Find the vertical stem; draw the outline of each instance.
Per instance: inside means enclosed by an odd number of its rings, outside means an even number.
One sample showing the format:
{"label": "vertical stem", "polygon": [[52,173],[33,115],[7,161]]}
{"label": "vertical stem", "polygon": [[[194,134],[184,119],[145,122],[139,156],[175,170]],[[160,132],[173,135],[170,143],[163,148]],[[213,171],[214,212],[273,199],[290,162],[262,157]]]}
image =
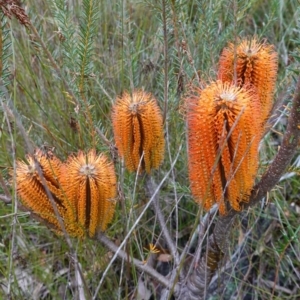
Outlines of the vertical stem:
{"label": "vertical stem", "polygon": [[[169,248],[174,259],[176,267],[179,263],[179,258],[177,250],[175,246],[175,244],[171,237],[168,229],[163,215],[161,209],[159,205],[159,199],[158,192],[154,197],[153,202],[153,206],[160,225],[163,234],[166,240],[166,242]],[[147,174],[146,181],[146,187],[149,194],[149,197],[153,196],[156,189],[152,178],[148,175]]]}
{"label": "vertical stem", "polygon": [[237,69],[236,71],[237,63],[237,54],[236,56],[237,48],[236,50],[237,46],[237,11],[238,7],[237,0],[233,0],[233,10],[234,34],[234,78],[233,76],[234,81],[233,81],[236,86],[237,82]]}
{"label": "vertical stem", "polygon": [[[152,203],[153,203],[154,199],[158,193],[162,186],[165,181],[169,178],[170,174],[176,163],[179,157],[180,152],[182,147],[182,143],[179,147],[178,153],[175,158],[170,168],[171,169],[167,171],[165,175],[156,188],[151,196],[151,197],[140,214],[135,221],[136,222],[132,225],[127,234],[123,239],[123,240],[115,252],[114,256],[111,258],[110,262],[104,271],[97,287],[96,290],[94,298],[95,299],[100,289],[105,277],[106,276],[108,271],[117,257],[118,256],[127,260],[127,262],[129,258],[126,253],[126,257],[120,255],[120,251],[125,245],[142,218],[145,213]],[[169,287],[169,283],[165,284],[163,285]],[[105,242],[101,239],[101,235],[99,238],[100,241]],[[138,267],[140,268],[138,263],[134,265]],[[134,258],[133,261],[137,261]],[[104,243],[107,245],[109,244]],[[110,244],[112,247],[111,243]],[[132,262],[131,260],[130,263]]]}
{"label": "vertical stem", "polygon": [[[96,145],[95,134],[95,129],[94,129],[92,117],[88,101],[85,95],[85,91],[84,89],[85,85],[86,77],[85,71],[88,63],[88,54],[92,36],[92,28],[91,30],[93,19],[93,11],[95,8],[94,6],[95,4],[93,0],[89,0],[88,9],[87,15],[85,20],[86,22],[86,31],[84,31],[84,37],[81,37],[83,46],[83,51],[81,59],[80,72],[80,76],[78,86],[79,91],[80,95],[83,100],[85,109],[85,114],[87,118],[86,123],[88,124],[90,133],[92,138],[92,146],[94,149]],[[85,5],[82,9],[86,9]]]}
{"label": "vertical stem", "polygon": [[166,0],[162,0],[162,13],[163,27],[164,47],[164,107],[163,118],[163,122],[166,122],[167,111],[168,107],[168,47],[167,28],[166,8]]}
{"label": "vertical stem", "polygon": [[[15,191],[12,202],[13,217],[12,220],[12,232],[10,248],[10,254],[9,263],[8,270],[9,268],[8,275],[8,280],[7,295],[11,295],[11,286],[14,281],[14,276],[12,275],[13,271],[13,253],[15,252],[16,242],[16,232],[17,216],[18,206],[16,193]],[[5,105],[2,98],[2,106],[7,124],[8,130],[11,140],[11,146],[13,165],[14,174],[13,175],[13,190],[16,191],[17,190],[16,181],[15,179],[16,175],[15,171],[16,169],[16,152],[15,135],[11,126],[7,110],[5,110]],[[14,47],[14,43],[13,30],[10,31],[11,36],[12,54],[13,66],[15,70],[16,67],[15,54]],[[13,86],[13,98],[14,102],[13,105],[15,108],[17,92],[16,91],[16,78],[14,75]]]}

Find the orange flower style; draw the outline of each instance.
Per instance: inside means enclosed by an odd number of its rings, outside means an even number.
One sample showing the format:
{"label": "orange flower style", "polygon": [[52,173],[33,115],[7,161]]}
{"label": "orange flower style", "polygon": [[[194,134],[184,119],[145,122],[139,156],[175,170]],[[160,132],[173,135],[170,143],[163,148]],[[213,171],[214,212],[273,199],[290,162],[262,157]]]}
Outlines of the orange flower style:
{"label": "orange flower style", "polygon": [[[26,155],[27,163],[23,161],[17,161],[16,170],[16,176],[17,192],[22,200],[23,205],[43,219],[56,230],[60,230],[60,225],[53,206],[55,204],[58,212],[62,217],[64,216],[66,209],[63,202],[60,198],[61,192],[59,188],[58,178],[60,174],[60,167],[61,163],[59,159],[52,155],[49,156],[43,153],[41,150],[37,149],[34,155]],[[52,198],[53,202],[48,198]]]}
{"label": "orange flower style", "polygon": [[86,154],[80,150],[76,156],[70,156],[62,168],[60,179],[61,185],[64,192],[65,200],[72,209],[72,214],[68,216],[69,225],[78,236],[82,235],[82,229],[86,229],[90,237],[94,236],[98,230],[104,231],[107,227],[108,223],[112,220],[115,208],[115,200],[117,192],[116,185],[116,177],[113,166],[103,154],[97,155],[95,150],[91,150]]}
{"label": "orange flower style", "polygon": [[188,142],[189,174],[192,193],[196,201],[207,210],[216,202],[219,206],[220,214],[226,214],[229,206],[235,210],[239,211],[241,202],[248,202],[258,168],[258,146],[263,132],[261,124],[255,121],[260,113],[260,102],[257,94],[226,82],[217,81],[210,84],[197,95],[191,96],[189,100],[190,104],[187,116],[188,130]]}
{"label": "orange flower style", "polygon": [[120,155],[124,160],[126,166],[129,171],[141,171],[145,170],[148,174],[152,168],[158,168],[163,159],[164,153],[164,139],[162,115],[155,99],[152,94],[140,90],[136,90],[131,94],[125,92],[122,97],[118,97],[114,106],[112,115],[114,136],[117,148]]}
{"label": "orange flower style", "polygon": [[[235,46],[231,42],[223,51],[220,58],[218,75],[218,79],[224,82],[231,82],[235,80],[237,85],[255,89],[259,97],[261,104],[261,119],[264,124],[267,120],[273,105],[273,98],[278,66],[278,58],[273,46],[266,43],[261,43],[255,38],[250,39],[243,39]],[[236,66],[236,72],[234,72],[234,66]]]}

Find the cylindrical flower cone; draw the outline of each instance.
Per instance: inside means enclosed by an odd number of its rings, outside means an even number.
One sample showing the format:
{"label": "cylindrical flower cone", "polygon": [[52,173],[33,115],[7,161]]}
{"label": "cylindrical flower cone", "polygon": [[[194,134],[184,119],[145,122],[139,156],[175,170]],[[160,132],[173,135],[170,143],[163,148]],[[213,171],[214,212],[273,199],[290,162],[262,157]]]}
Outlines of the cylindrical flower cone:
{"label": "cylindrical flower cone", "polygon": [[90,237],[94,236],[98,230],[104,231],[107,227],[108,223],[112,220],[115,208],[117,191],[116,184],[116,177],[113,165],[103,154],[97,155],[95,150],[91,150],[86,154],[80,150],[77,155],[70,156],[62,168],[60,181],[65,196],[65,200],[72,209],[68,219],[68,226],[72,227],[74,231],[78,231],[77,236],[82,235],[82,230],[86,229]]}
{"label": "cylindrical flower cone", "polygon": [[[261,43],[255,38],[250,39],[244,39],[240,41],[236,47],[231,43],[224,49],[221,55],[219,64],[218,79],[224,82],[233,82],[236,80],[235,85],[242,86],[249,88],[255,88],[261,103],[261,119],[264,124],[268,118],[273,105],[273,98],[275,87],[278,65],[278,58],[273,46],[266,43]],[[236,66],[236,72],[234,72],[234,66]]]}
{"label": "cylindrical flower cone", "polygon": [[60,168],[61,162],[54,155],[48,156],[38,149],[34,156],[30,155],[27,155],[27,163],[23,161],[17,161],[16,176],[17,192],[21,199],[23,205],[43,219],[56,230],[61,230],[57,216],[54,209],[53,204],[50,200],[49,196],[52,198],[61,217],[63,217],[66,209],[60,197],[61,193],[59,187],[58,179],[60,172]]}
{"label": "cylindrical flower cone", "polygon": [[187,117],[188,131],[188,146],[189,174],[192,193],[196,201],[207,210],[216,202],[219,206],[220,214],[227,214],[227,206],[240,211],[240,203],[248,201],[252,187],[253,187],[258,166],[258,148],[262,133],[262,125],[255,120],[260,113],[260,102],[256,94],[228,83],[218,81],[209,85],[197,95],[192,96],[189,100],[192,104],[190,105]]}
{"label": "cylindrical flower cone", "polygon": [[132,92],[132,95],[126,92],[124,93],[122,97],[118,97],[114,106],[112,115],[114,136],[119,155],[124,159],[126,167],[130,171],[141,171],[145,170],[148,174],[152,168],[158,168],[163,159],[164,153],[164,139],[162,115],[155,99],[151,94],[140,90]]}

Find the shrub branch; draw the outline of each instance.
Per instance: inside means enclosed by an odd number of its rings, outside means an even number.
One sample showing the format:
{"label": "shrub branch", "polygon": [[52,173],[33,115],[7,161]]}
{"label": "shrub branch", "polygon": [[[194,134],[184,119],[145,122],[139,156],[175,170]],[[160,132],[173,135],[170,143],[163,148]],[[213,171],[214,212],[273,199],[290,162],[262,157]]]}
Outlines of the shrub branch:
{"label": "shrub branch", "polygon": [[[176,293],[176,298],[193,300],[205,298],[206,291],[213,276],[224,255],[227,248],[227,243],[230,229],[235,217],[241,213],[231,210],[227,216],[220,216],[216,224],[213,232],[210,236],[208,242],[208,246],[205,254],[202,258],[200,263],[191,274],[187,285],[182,286],[178,285],[175,289]],[[251,194],[249,202],[242,207],[245,209],[258,203],[277,183],[280,179],[286,168],[288,166],[296,151],[300,140],[300,76],[297,82],[292,104],[291,110],[286,131],[284,135],[282,144],[272,163],[260,181],[255,186]]]}

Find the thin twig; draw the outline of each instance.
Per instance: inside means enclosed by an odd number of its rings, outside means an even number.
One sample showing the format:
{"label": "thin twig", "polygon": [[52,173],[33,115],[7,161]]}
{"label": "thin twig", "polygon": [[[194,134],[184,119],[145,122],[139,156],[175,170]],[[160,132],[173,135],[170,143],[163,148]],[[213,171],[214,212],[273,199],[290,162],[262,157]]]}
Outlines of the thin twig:
{"label": "thin twig", "polygon": [[212,225],[218,210],[218,209],[217,205],[214,205],[209,211],[200,221],[198,233],[198,243],[193,262],[192,262],[191,266],[196,265],[196,267],[199,263],[201,255],[202,245],[205,238],[211,226]]}
{"label": "thin twig", "polygon": [[56,63],[53,57],[45,44],[43,40],[36,29],[34,25],[30,24],[29,26],[34,35],[40,44],[44,52],[47,56],[52,66],[62,81],[65,87],[69,94],[72,98],[75,103],[79,105],[79,102],[75,96],[75,95],[69,86],[59,67]]}
{"label": "thin twig", "polygon": [[[167,278],[160,274],[155,270],[151,267],[139,260],[131,257],[128,257],[128,254],[119,247],[108,238],[105,234],[101,233],[97,235],[97,240],[104,244],[104,245],[112,251],[120,258],[128,262],[134,264],[139,270],[144,272],[146,273],[159,282],[164,286],[167,287],[169,286],[169,281]],[[96,295],[97,297],[97,293],[96,292],[94,298],[94,300]]]}
{"label": "thin twig", "polygon": [[163,118],[163,122],[165,123],[167,115],[168,105],[168,45],[167,26],[166,7],[166,0],[162,0],[162,16],[163,26],[163,30],[164,46],[163,44],[164,50],[164,105]]}
{"label": "thin twig", "polygon": [[[169,248],[174,259],[176,267],[179,263],[179,256],[174,242],[171,237],[168,229],[166,223],[165,219],[162,213],[162,211],[159,205],[159,195],[158,193],[154,196],[153,205],[154,209],[160,225],[163,234],[166,240],[166,242]],[[154,181],[151,176],[147,175],[146,176],[146,188],[150,196],[154,194],[155,190],[157,189],[155,185]]]}
{"label": "thin twig", "polygon": [[[158,193],[162,186],[169,176],[177,161],[181,152],[182,144],[181,144],[178,151],[177,155],[174,160],[170,168],[161,181],[152,195],[148,202],[145,206],[143,210],[138,217],[135,222],[130,229],[127,234],[118,248],[122,249],[127,242],[133,232],[136,228],[145,213],[152,204],[157,193]],[[95,293],[93,299],[96,299],[97,295],[99,291],[103,281],[107,273],[115,259],[119,256],[119,251],[115,252],[115,253],[107,267],[103,273],[102,278],[99,283],[95,291]],[[128,260],[128,256],[126,254],[126,260]],[[168,284],[164,286],[168,287],[170,285]],[[134,263],[134,260],[131,261]]]}
{"label": "thin twig", "polygon": [[269,129],[275,126],[279,121],[280,120],[283,113],[282,110],[284,110],[285,103],[287,102],[288,91],[282,91],[277,98],[277,99],[274,105],[270,114],[270,116],[267,122],[265,135],[268,131],[269,133]]}
{"label": "thin twig", "polygon": [[[13,255],[16,249],[15,250],[16,240],[16,232],[17,216],[18,204],[16,194],[15,192],[14,197],[12,202],[14,214],[12,218],[12,222],[11,226],[12,228],[11,241],[10,254],[8,268],[8,279],[7,294],[10,295],[11,293],[11,289],[14,278],[13,274]],[[3,99],[1,99],[2,105],[2,107],[7,125],[11,141],[11,147],[13,163],[14,172],[13,176],[15,180],[16,158],[16,150],[15,139],[9,118],[9,116],[6,104],[4,103]],[[13,184],[13,188],[16,192],[16,182],[14,179]],[[15,83],[14,81],[14,85],[15,87]],[[15,92],[14,95],[15,97]]]}
{"label": "thin twig", "polygon": [[286,168],[289,164],[295,153],[299,144],[300,138],[300,78],[299,76],[296,86],[292,103],[292,106],[290,114],[286,131],[283,137],[283,141],[279,150],[273,161],[263,176],[258,184],[256,184],[251,194],[250,201],[244,206],[247,208],[254,205],[260,201],[277,183],[280,179]]}
{"label": "thin twig", "polygon": [[[174,197],[173,204],[174,202],[175,218],[175,223],[176,221],[175,230],[175,244],[174,242],[175,252],[178,247],[178,228],[179,228],[178,224],[179,220],[178,213],[178,199],[177,192],[175,175],[175,171],[173,170],[172,169],[171,176],[173,183]],[[166,135],[167,145],[167,149],[169,156],[169,161],[172,162],[172,157],[170,145],[171,145],[170,140],[168,121],[166,124]],[[180,262],[176,262],[176,259],[175,261],[177,265]]]}
{"label": "thin twig", "polygon": [[1,173],[0,174],[0,184],[5,194],[6,198],[11,198],[11,195],[8,188],[7,187],[7,186]]}
{"label": "thin twig", "polygon": [[106,137],[99,128],[95,126],[95,129],[98,134],[103,141],[108,147],[112,147],[112,144]]}
{"label": "thin twig", "polygon": [[2,200],[5,204],[9,204],[13,202],[12,201],[11,197],[7,197],[6,195],[0,195],[0,196],[1,202]]}
{"label": "thin twig", "polygon": [[[189,281],[189,276],[194,270],[194,266],[197,266],[198,262],[201,257],[197,258],[198,254],[200,256],[205,235],[206,235],[213,220],[218,210],[218,206],[214,205],[210,210],[203,218],[200,222],[200,224],[195,223],[194,227],[191,231],[190,237],[187,243],[180,256],[180,264],[177,268],[173,270],[170,276],[170,281],[172,288],[167,291],[163,292],[163,299],[170,299],[172,293],[178,289],[176,283],[179,277],[180,284],[186,285],[188,279]],[[196,253],[190,266],[189,270],[185,274],[185,270],[188,268],[183,269],[184,264],[186,257],[190,250],[195,239],[195,236],[197,236],[198,242]],[[196,218],[196,220],[200,219],[201,212],[199,209]]]}
{"label": "thin twig", "polygon": [[234,64],[233,69],[234,67],[233,81],[236,86],[237,84],[237,69],[236,71],[237,63],[237,20],[238,4],[236,0],[233,0],[233,19],[234,37]]}
{"label": "thin twig", "polygon": [[[60,68],[55,61],[52,55],[45,44],[43,40],[34,26],[33,26],[30,22],[29,27],[39,42],[43,50],[47,56],[52,66],[62,82],[63,82],[65,88],[70,96],[74,102],[78,105],[80,104],[78,100],[70,87],[62,73]],[[99,134],[100,130],[99,128],[97,131],[100,137],[103,139],[103,140],[105,144],[108,140],[102,137],[105,137],[103,133]],[[89,110],[87,109],[89,118],[89,122],[92,122]],[[85,103],[85,104],[87,108],[87,103]],[[85,98],[84,101],[86,101]]]}

